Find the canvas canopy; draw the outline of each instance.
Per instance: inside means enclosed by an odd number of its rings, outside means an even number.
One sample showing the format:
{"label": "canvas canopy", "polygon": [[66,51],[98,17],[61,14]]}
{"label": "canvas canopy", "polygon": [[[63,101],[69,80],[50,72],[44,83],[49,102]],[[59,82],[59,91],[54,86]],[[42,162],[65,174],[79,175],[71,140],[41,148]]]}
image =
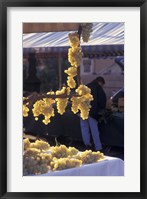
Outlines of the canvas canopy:
{"label": "canvas canopy", "polygon": [[[100,22],[102,23],[93,23],[93,29],[89,42],[86,43],[81,40],[81,44],[83,52],[92,52],[90,53],[99,52],[120,52],[121,56],[122,55],[124,50],[124,23],[122,22],[108,23],[104,23]],[[67,53],[69,47],[68,36],[69,32],[73,32],[74,30],[70,31],[54,32],[24,33],[23,36],[23,48],[24,54],[27,53],[31,52],[35,49],[36,52],[43,53],[49,52],[52,53],[62,52]]]}

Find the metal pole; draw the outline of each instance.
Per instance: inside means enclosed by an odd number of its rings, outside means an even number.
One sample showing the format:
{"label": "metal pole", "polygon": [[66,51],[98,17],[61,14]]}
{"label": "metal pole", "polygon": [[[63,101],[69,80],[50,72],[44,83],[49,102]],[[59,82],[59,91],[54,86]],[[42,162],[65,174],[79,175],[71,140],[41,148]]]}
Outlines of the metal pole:
{"label": "metal pole", "polygon": [[58,65],[59,79],[59,89],[61,89],[62,85],[62,63],[61,65],[62,61],[61,52],[59,52],[58,55]]}

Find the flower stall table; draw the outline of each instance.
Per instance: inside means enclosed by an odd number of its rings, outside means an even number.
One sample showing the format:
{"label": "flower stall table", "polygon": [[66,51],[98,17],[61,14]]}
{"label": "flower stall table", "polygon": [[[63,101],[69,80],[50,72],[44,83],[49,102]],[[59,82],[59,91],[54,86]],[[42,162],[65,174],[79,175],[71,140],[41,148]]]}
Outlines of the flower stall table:
{"label": "flower stall table", "polygon": [[80,167],[68,169],[63,170],[59,171],[50,172],[40,175],[33,175],[36,176],[124,176],[124,161],[118,158],[105,156],[105,159],[102,161],[96,162],[98,163],[87,164]]}

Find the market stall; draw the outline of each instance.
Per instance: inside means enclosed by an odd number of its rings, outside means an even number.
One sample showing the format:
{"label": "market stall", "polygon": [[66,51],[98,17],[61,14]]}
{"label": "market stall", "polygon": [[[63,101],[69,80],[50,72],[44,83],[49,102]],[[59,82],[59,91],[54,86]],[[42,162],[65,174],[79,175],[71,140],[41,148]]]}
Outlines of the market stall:
{"label": "market stall", "polygon": [[[39,89],[39,82],[37,82],[36,70],[35,66],[36,62],[35,55],[35,51],[30,52],[29,59],[29,74],[26,80],[27,85],[30,90],[28,95],[24,96],[23,101],[23,112],[24,120],[24,131],[31,133],[34,124],[37,124],[37,129],[33,131],[38,135],[37,133],[38,129],[42,136],[50,137],[53,133],[53,137],[56,138],[62,135],[70,137],[70,133],[73,134],[72,130],[75,125],[75,117],[73,117],[73,123],[69,116],[71,113],[77,117],[77,123],[79,123],[79,117],[83,120],[88,119],[90,108],[90,103],[93,99],[90,89],[85,85],[82,82],[80,74],[80,65],[82,58],[83,54],[80,41],[81,37],[84,42],[88,42],[92,28],[92,23],[88,23],[86,24],[80,24],[78,27],[78,32],[68,33],[68,37],[70,46],[68,50],[68,59],[70,66],[63,72],[67,74],[66,85],[62,83],[59,77],[60,82],[58,90],[50,90],[45,93],[40,93],[38,87]],[[62,145],[51,148],[51,154],[47,152],[47,148],[49,149],[48,142],[45,142],[37,140],[36,143],[31,143],[28,139],[24,139],[24,170],[25,175],[32,174],[30,173],[39,174],[48,173],[49,170],[54,171],[62,169],[68,169],[73,167],[77,167],[82,168],[81,172],[87,172],[85,169],[85,164],[89,164],[97,162],[96,167],[96,172],[99,171],[103,175],[123,175],[122,170],[116,174],[112,172],[103,171],[98,168],[102,164],[98,161],[106,162],[107,159],[109,163],[103,166],[111,170],[111,164],[117,165],[118,159],[117,161],[109,160],[103,156],[103,154],[99,152],[85,151],[81,152],[75,148],[73,149],[76,154],[71,153],[71,147],[67,148],[66,146]],[[69,125],[71,129],[66,130]],[[36,80],[34,85],[32,80]],[[35,87],[35,92],[32,91]],[[43,128],[41,129],[39,130],[39,127]],[[56,145],[59,143],[57,141]],[[120,168],[124,166],[121,165]],[[40,125],[40,121],[42,124]],[[80,125],[76,125],[79,127]],[[45,153],[42,151],[46,151]],[[71,120],[71,127],[70,125]],[[61,155],[62,153],[63,157]]]}

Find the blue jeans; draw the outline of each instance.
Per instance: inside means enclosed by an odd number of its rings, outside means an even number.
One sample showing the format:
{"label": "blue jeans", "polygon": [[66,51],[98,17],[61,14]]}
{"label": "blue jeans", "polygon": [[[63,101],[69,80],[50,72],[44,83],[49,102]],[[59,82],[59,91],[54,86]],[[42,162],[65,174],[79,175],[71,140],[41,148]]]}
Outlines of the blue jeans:
{"label": "blue jeans", "polygon": [[81,130],[83,141],[85,145],[91,145],[90,140],[90,133],[91,133],[93,141],[95,148],[95,150],[100,150],[102,149],[102,145],[100,140],[99,133],[98,124],[96,120],[89,116],[89,118],[85,120],[83,120],[80,116],[80,122]]}

